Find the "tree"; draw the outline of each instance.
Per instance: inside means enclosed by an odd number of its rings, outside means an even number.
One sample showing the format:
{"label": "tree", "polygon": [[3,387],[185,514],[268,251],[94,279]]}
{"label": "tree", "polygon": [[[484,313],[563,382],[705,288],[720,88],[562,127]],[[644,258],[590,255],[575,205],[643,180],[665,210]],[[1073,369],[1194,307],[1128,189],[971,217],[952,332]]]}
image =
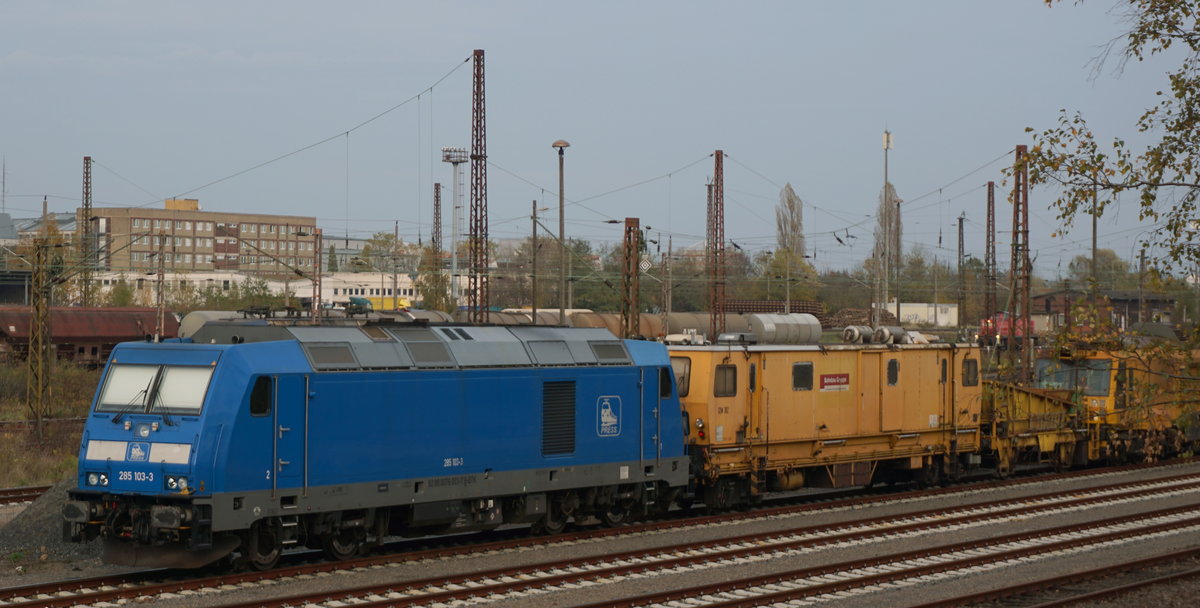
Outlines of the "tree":
{"label": "tree", "polygon": [[327,269],[330,272],[338,272],[339,270],[338,258],[336,254],[336,249],[334,245],[330,245],[328,250]]}
{"label": "tree", "polygon": [[446,312],[453,312],[456,307],[456,303],[452,301],[449,292],[450,280],[447,272],[442,270],[442,260],[438,251],[432,245],[422,248],[422,256],[419,273],[414,282],[416,290],[422,301],[423,308],[427,310],[440,310]]}
{"label": "tree", "polygon": [[899,205],[902,201],[898,197],[892,184],[887,182],[880,194],[876,217],[877,223],[874,232],[874,247],[866,268],[869,274],[873,277],[875,294],[872,299],[878,306],[884,306],[889,295],[885,287],[892,276],[897,276],[902,256],[901,245],[901,235]]}
{"label": "tree", "polygon": [[802,253],[782,249],[772,252],[766,252],[759,255],[755,262],[758,268],[758,279],[750,292],[750,297],[756,299],[783,302],[788,299],[792,301],[816,299],[820,283],[815,270]]}
{"label": "tree", "polygon": [[803,220],[803,202],[794,191],[790,183],[787,183],[780,193],[780,199],[776,209],[777,248],[801,255],[806,249],[805,244]]}
{"label": "tree", "polygon": [[403,243],[391,232],[377,232],[365,243],[357,259],[353,261],[351,271],[384,272],[391,272],[399,267],[401,256],[403,252]]}
{"label": "tree", "polygon": [[[1136,130],[1151,139],[1144,148],[1137,149],[1119,137],[1106,144],[1094,133],[1082,113],[1061,111],[1057,126],[1040,131],[1029,128],[1034,140],[1027,159],[1031,184],[1056,184],[1062,188],[1059,196],[1052,204],[1065,231],[1080,217],[1100,216],[1126,192],[1137,195],[1139,220],[1156,227],[1142,242],[1143,252],[1152,241],[1160,252],[1147,259],[1151,264],[1165,270],[1194,267],[1200,256],[1196,243],[1200,236],[1200,161],[1196,154],[1200,141],[1200,0],[1127,0],[1126,17],[1133,26],[1124,36],[1110,41],[1094,64],[1098,70],[1123,40],[1124,48],[1119,51],[1121,67],[1182,47],[1183,57],[1177,67],[1167,74],[1166,87],[1155,94],[1159,102],[1145,110],[1135,122]],[[1045,0],[1050,6],[1057,0]]]}
{"label": "tree", "polygon": [[[1103,291],[1118,289],[1129,289],[1137,287],[1137,275],[1131,275],[1129,262],[1118,257],[1112,249],[1098,249],[1096,257],[1096,290]],[[1068,264],[1068,273],[1073,286],[1090,290],[1092,281],[1092,258],[1087,255],[1078,255]]]}
{"label": "tree", "polygon": [[822,274],[819,278],[819,287],[816,298],[825,305],[827,312],[832,313],[848,308],[857,309],[868,309],[871,303],[871,277],[865,268],[853,272],[847,271],[830,271]]}
{"label": "tree", "polygon": [[134,301],[134,293],[123,275],[121,275],[107,293],[106,305],[112,307],[128,307],[133,305]]}

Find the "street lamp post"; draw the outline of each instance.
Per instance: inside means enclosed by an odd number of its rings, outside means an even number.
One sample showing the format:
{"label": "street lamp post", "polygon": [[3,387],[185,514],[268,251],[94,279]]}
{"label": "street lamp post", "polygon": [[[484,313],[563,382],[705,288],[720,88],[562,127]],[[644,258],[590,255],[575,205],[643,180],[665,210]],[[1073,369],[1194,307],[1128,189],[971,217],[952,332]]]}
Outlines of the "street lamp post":
{"label": "street lamp post", "polygon": [[567,141],[559,139],[551,145],[558,150],[559,186],[559,240],[560,250],[559,313],[559,325],[565,325],[565,305],[566,283],[566,263],[567,257],[565,236],[564,205],[565,198],[564,191],[564,148],[571,146]]}

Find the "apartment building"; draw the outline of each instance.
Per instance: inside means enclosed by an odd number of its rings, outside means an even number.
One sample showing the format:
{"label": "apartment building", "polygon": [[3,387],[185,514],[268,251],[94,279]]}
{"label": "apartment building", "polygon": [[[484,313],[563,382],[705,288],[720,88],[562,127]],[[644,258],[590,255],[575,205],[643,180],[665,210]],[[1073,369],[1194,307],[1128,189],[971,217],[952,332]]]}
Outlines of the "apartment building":
{"label": "apartment building", "polygon": [[105,270],[120,272],[150,271],[158,268],[158,254],[162,253],[164,270],[171,272],[222,271],[269,275],[315,271],[320,254],[319,235],[315,217],[202,211],[197,199],[167,199],[163,209],[139,208],[93,208],[101,267]]}

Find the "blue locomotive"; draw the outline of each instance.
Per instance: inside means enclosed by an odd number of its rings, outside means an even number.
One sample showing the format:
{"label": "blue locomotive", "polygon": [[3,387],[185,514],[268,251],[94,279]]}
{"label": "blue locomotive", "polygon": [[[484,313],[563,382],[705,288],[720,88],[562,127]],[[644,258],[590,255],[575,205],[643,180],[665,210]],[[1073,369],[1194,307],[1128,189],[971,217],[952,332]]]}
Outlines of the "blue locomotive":
{"label": "blue locomotive", "polygon": [[521,522],[551,534],[570,520],[598,519],[609,524],[670,504],[689,483],[684,421],[666,348],[658,343],[618,340],[605,329],[517,326],[505,327],[362,322],[331,326],[261,320],[209,323],[189,339],[157,343],[123,343],[112,353],[83,431],[77,485],[63,509],[65,537],[82,542],[102,537],[106,562],[135,566],[196,567],[228,557],[260,570],[274,566],[283,550],[296,546],[320,548],[333,558],[346,559],[391,535],[420,535],[485,529]]}

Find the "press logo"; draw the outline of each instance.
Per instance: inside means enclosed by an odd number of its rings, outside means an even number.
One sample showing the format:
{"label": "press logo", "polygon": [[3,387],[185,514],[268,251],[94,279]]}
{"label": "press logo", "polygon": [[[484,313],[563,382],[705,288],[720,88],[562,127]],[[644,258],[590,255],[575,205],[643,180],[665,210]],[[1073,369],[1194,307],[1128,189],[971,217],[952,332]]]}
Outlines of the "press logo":
{"label": "press logo", "polygon": [[600,396],[597,401],[597,432],[600,437],[615,437],[620,435],[621,429],[621,400],[619,396]]}
{"label": "press logo", "polygon": [[133,462],[144,462],[148,461],[149,449],[149,443],[131,442],[128,449],[126,460]]}

